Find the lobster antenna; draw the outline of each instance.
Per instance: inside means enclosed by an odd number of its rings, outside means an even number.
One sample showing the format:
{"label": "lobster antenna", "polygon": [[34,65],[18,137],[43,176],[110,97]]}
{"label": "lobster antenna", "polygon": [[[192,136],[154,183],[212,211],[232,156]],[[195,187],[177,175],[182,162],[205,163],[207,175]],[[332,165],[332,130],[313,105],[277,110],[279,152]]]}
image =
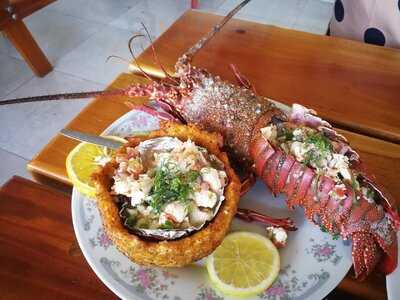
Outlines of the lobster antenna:
{"label": "lobster antenna", "polygon": [[251,83],[239,70],[236,65],[232,64],[229,65],[238,81],[239,81],[239,83],[248,89],[250,89],[255,93],[253,94],[257,94],[255,87],[251,84]]}
{"label": "lobster antenna", "polygon": [[150,46],[152,50],[153,57],[155,61],[159,66],[165,75],[165,76],[171,80],[176,84],[178,83],[176,79],[168,73],[160,61],[154,46],[153,43],[153,41],[149,32],[147,28],[143,22],[141,22],[141,24],[145,31],[148,39],[150,43]]}
{"label": "lobster antenna", "polygon": [[3,105],[15,104],[33,102],[38,102],[54,100],[64,100],[77,99],[88,98],[101,95],[106,96],[124,95],[126,90],[119,89],[117,90],[96,91],[86,92],[73,93],[61,94],[57,94],[40,96],[20,98],[7,100],[0,100],[0,106]]}
{"label": "lobster antenna", "polygon": [[136,34],[129,39],[128,44],[129,50],[132,57],[136,66],[143,75],[152,82],[154,82],[154,79],[146,72],[143,69],[138,62],[138,61],[133,51],[133,48],[132,43],[135,38],[140,37],[144,37],[144,35],[142,34]]}
{"label": "lobster antenna", "polygon": [[106,58],[106,63],[110,61],[110,60],[114,58],[114,59],[118,59],[124,62],[129,63],[130,63],[128,60],[122,57],[115,55],[111,55]]}
{"label": "lobster antenna", "polygon": [[185,53],[179,58],[178,63],[186,64],[191,61],[194,55],[202,48],[203,48],[206,43],[213,38],[230,19],[242,8],[249,2],[252,0],[244,0],[239,4],[232,10],[217,24],[204,36]]}

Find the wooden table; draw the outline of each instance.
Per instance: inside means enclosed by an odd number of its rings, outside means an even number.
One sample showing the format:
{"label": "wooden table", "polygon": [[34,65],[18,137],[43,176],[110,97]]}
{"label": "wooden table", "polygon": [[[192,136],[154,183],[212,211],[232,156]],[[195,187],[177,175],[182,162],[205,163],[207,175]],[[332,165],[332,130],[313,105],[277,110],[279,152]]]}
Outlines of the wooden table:
{"label": "wooden table", "polygon": [[[304,99],[303,103],[321,110],[324,117],[328,116],[335,125],[348,128],[341,131],[358,151],[370,169],[392,194],[395,198],[400,199],[400,187],[397,181],[400,170],[400,147],[397,143],[400,139],[400,118],[396,112],[395,93],[400,80],[400,56],[393,50],[362,45],[352,42],[290,31],[243,21],[233,20],[223,32],[202,51],[194,62],[222,75],[228,79],[233,80],[232,74],[224,71],[230,61],[237,63],[241,70],[248,75],[260,93],[289,103],[289,99]],[[213,24],[220,17],[189,11],[155,42],[158,53],[169,70],[177,56]],[[58,135],[27,165],[29,169],[38,180],[60,184],[70,185],[65,169],[65,159],[68,153],[78,143]],[[98,134],[116,119],[129,110],[124,104],[128,97],[97,97],[75,118],[71,121],[67,128]],[[386,295],[385,278],[377,274],[372,275],[367,282],[360,283],[353,280],[350,273],[333,292],[333,298],[348,297],[366,299],[384,299]],[[111,84],[110,89],[126,87],[131,84],[148,82],[144,77],[122,74]],[[156,74],[160,74],[159,70],[151,63],[147,51],[140,57],[144,68]],[[359,132],[371,134],[385,139],[370,137]],[[361,63],[355,63],[351,60],[358,56]],[[369,86],[374,79],[381,84]],[[339,87],[344,87],[345,93],[338,93]],[[343,77],[351,81],[351,86],[344,82]],[[387,78],[387,84],[383,84],[382,77]],[[324,56],[325,51],[330,53],[329,57]],[[146,99],[134,99],[139,103]],[[368,111],[368,117],[362,115]]]}
{"label": "wooden table", "polygon": [[[252,82],[259,94],[289,104],[296,102],[314,108],[326,119],[339,127],[399,143],[400,139],[400,51],[327,36],[323,36],[235,19],[227,23],[223,29],[196,55],[193,64],[203,68],[232,82],[237,82],[229,66],[232,62]],[[154,42],[158,57],[168,72],[173,73],[173,67],[178,58],[223,17],[195,11],[188,11]],[[158,65],[154,63],[153,55],[149,47],[139,58],[139,62],[146,71],[161,76],[163,75]]]}
{"label": "wooden table", "polygon": [[14,177],[0,189],[0,259],[1,263],[0,276],[0,299],[118,299],[107,287],[105,287],[88,265],[77,244],[72,226],[70,196],[49,188],[19,177]]}

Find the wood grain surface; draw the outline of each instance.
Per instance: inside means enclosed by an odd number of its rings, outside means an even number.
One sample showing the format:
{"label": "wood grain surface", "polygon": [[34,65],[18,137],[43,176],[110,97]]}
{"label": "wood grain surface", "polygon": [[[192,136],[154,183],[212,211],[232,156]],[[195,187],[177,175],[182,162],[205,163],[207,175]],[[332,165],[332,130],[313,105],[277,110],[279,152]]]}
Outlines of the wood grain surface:
{"label": "wood grain surface", "polygon": [[[289,104],[297,102],[317,110],[321,116],[339,127],[399,143],[400,139],[400,51],[332,37],[317,35],[234,19],[229,22],[195,57],[193,64],[209,71],[233,83],[237,82],[229,66],[231,62],[252,82],[259,94]],[[220,16],[189,10],[155,41],[154,45],[161,62],[169,72],[173,74],[173,67],[177,59],[181,55],[222,18]],[[161,68],[155,63],[149,47],[139,58],[141,66],[150,73],[162,76]]]}
{"label": "wood grain surface", "polygon": [[0,259],[1,263],[0,274],[0,299],[117,299],[115,295],[99,280],[86,262],[80,251],[76,241],[72,226],[70,196],[19,177],[14,177],[0,189]]}

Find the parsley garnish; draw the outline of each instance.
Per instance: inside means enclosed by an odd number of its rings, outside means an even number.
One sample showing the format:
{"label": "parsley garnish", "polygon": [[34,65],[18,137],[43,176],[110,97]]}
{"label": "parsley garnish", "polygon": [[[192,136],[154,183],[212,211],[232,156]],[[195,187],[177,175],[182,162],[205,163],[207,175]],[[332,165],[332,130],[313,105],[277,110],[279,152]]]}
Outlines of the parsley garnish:
{"label": "parsley garnish", "polygon": [[369,188],[367,188],[367,190],[366,197],[370,199],[374,199],[375,197],[375,193],[373,189]]}
{"label": "parsley garnish", "polygon": [[305,140],[305,143],[309,144],[313,144],[319,151],[326,152],[331,152],[332,150],[332,146],[328,138],[323,135],[319,133],[309,135]]}
{"label": "parsley garnish", "polygon": [[170,162],[166,162],[156,169],[153,186],[150,193],[151,199],[149,203],[156,213],[159,213],[163,205],[175,201],[179,201],[186,202],[193,189],[192,185],[200,175],[199,171],[190,170],[192,171],[184,172],[180,171],[176,165]]}
{"label": "parsley garnish", "polygon": [[305,144],[312,145],[316,148],[307,152],[305,156],[304,163],[307,165],[311,165],[313,164],[320,167],[322,159],[326,158],[327,155],[332,152],[332,146],[328,138],[323,135],[319,133],[309,135],[305,140]]}
{"label": "parsley garnish", "polygon": [[360,190],[360,186],[359,182],[358,182],[356,177],[354,176],[352,176],[352,187],[354,191],[356,191]]}
{"label": "parsley garnish", "polygon": [[174,224],[169,220],[168,220],[163,224],[161,225],[161,229],[172,229],[174,228]]}
{"label": "parsley garnish", "polygon": [[280,130],[278,139],[284,141],[291,141],[293,139],[294,135],[293,136],[293,131],[284,127]]}

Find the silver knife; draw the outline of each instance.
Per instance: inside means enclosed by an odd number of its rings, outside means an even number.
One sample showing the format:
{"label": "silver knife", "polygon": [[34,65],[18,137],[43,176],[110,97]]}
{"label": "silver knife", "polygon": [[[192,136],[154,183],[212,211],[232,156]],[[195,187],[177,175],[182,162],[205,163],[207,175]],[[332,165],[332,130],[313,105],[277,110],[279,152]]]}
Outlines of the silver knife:
{"label": "silver knife", "polygon": [[61,129],[60,133],[65,136],[76,140],[93,144],[108,147],[106,148],[117,149],[119,148],[124,144],[121,142],[109,139],[99,136],[91,134],[81,132],[67,129]]}

